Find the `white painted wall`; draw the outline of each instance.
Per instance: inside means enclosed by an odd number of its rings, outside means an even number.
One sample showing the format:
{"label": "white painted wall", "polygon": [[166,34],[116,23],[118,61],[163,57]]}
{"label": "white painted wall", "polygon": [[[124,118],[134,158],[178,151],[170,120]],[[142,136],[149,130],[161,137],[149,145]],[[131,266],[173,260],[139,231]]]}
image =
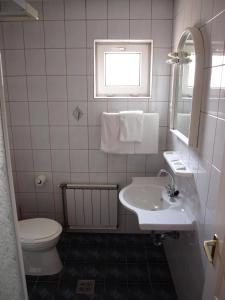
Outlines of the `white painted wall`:
{"label": "white painted wall", "polygon": [[[173,42],[174,49],[183,30],[189,26],[196,26],[201,30],[204,40],[206,54],[204,68],[204,72],[205,78],[201,109],[199,136],[199,143],[198,148],[194,150],[186,146],[168,132],[168,148],[177,150],[189,166],[195,171],[194,178],[189,180],[183,179],[178,179],[178,184],[180,189],[185,192],[187,199],[186,203],[190,207],[196,218],[197,233],[182,234],[180,240],[176,242],[170,240],[167,244],[167,254],[176,287],[180,300],[200,300],[202,297],[202,291],[207,260],[203,252],[203,240],[211,239],[213,235],[211,226],[217,204],[217,197],[224,149],[225,135],[225,105],[224,94],[225,88],[224,84],[225,76],[224,45],[225,37],[223,28],[225,24],[225,2],[218,0],[194,0],[186,1],[176,0],[174,8]],[[221,84],[219,89],[214,89],[210,83],[211,76],[216,72],[220,73],[217,81]],[[212,57],[218,54],[221,58],[216,64]]]}

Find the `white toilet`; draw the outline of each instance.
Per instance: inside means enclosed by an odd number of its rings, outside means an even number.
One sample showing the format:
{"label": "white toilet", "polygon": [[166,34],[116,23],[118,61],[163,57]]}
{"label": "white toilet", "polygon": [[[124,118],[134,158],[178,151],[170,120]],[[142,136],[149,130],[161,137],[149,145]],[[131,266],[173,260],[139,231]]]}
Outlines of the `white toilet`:
{"label": "white toilet", "polygon": [[23,255],[24,261],[25,271],[26,275],[33,275],[37,276],[46,275],[52,275],[57,273],[61,271],[62,267],[62,263],[58,254],[56,247],[56,245],[62,232],[62,227],[59,223],[54,220],[49,219],[45,218],[34,218],[30,219],[19,221],[19,228],[20,240],[22,244]]}

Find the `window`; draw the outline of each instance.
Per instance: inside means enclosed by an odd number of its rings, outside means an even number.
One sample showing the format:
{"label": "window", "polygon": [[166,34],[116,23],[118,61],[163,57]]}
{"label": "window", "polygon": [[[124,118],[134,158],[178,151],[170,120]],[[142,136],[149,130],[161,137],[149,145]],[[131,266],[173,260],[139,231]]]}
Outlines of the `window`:
{"label": "window", "polygon": [[151,79],[152,57],[152,40],[145,40],[141,41],[137,40],[95,40],[95,55],[94,78],[94,94],[95,98],[129,98],[133,97],[138,98],[138,97],[143,98],[150,97]]}

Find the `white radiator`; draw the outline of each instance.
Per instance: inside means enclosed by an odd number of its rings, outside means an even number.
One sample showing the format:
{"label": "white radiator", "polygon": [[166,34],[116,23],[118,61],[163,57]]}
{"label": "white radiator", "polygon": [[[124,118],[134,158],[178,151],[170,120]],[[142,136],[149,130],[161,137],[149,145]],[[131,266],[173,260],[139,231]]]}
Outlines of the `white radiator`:
{"label": "white radiator", "polygon": [[96,184],[61,184],[64,207],[64,223],[65,229],[116,229],[118,221],[117,215],[118,211],[118,185]]}

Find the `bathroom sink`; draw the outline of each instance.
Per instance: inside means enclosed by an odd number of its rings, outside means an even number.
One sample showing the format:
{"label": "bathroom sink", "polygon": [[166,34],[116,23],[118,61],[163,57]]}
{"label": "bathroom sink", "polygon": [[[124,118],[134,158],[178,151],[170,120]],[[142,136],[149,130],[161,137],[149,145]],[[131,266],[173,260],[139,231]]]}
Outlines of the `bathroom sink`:
{"label": "bathroom sink", "polygon": [[132,179],[132,183],[121,190],[119,194],[120,202],[128,209],[137,214],[140,229],[147,230],[192,230],[194,221],[193,217],[185,210],[182,200],[182,195],[179,196],[172,199],[168,196],[165,187],[168,183],[168,179],[160,177],[137,177]]}
{"label": "bathroom sink", "polygon": [[140,209],[153,211],[157,210],[161,210],[168,209],[171,205],[172,204],[168,201],[168,197],[166,194],[165,188],[161,186],[154,184],[144,184],[136,185],[132,184],[126,187],[125,187],[123,191],[120,195],[125,201],[136,208],[140,208]]}

